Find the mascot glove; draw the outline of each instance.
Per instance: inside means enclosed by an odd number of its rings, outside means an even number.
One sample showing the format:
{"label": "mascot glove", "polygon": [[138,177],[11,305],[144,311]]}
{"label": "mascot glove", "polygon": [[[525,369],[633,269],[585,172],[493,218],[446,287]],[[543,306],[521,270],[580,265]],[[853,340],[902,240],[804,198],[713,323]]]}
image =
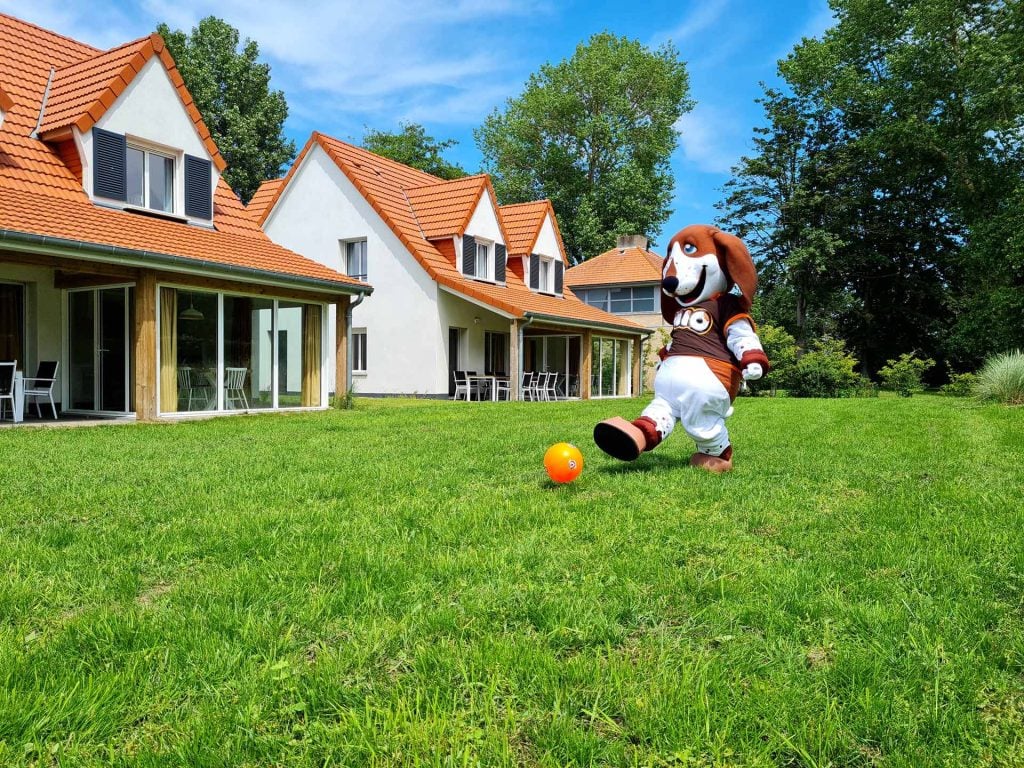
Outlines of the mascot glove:
{"label": "mascot glove", "polygon": [[756,380],[761,378],[770,368],[769,362],[763,350],[755,349],[745,352],[739,362],[744,380]]}

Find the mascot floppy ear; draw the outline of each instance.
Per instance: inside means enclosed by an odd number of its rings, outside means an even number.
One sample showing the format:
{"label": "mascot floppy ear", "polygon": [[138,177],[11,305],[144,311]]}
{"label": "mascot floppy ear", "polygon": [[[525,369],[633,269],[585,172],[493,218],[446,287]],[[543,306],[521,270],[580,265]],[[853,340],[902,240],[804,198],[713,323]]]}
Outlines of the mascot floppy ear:
{"label": "mascot floppy ear", "polygon": [[719,262],[726,273],[730,283],[738,287],[741,292],[740,302],[749,312],[757,287],[757,279],[756,270],[751,255],[739,237],[717,230],[712,235],[714,240]]}

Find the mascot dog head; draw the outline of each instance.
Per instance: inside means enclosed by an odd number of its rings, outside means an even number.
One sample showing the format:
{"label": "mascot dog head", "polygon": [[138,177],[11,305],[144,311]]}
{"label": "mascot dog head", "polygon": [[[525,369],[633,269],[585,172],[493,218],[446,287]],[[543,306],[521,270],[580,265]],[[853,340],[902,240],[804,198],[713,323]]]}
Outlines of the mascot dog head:
{"label": "mascot dog head", "polygon": [[756,270],[748,250],[739,238],[707,225],[691,225],[678,232],[670,241],[662,272],[662,312],[667,322],[671,323],[679,309],[693,306],[727,291],[737,294],[742,307],[748,312],[757,286]]}

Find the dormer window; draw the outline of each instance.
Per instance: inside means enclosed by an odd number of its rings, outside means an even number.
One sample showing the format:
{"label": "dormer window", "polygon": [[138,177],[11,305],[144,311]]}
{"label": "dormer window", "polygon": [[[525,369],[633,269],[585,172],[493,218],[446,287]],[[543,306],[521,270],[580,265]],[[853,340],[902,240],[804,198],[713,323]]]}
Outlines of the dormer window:
{"label": "dormer window", "polygon": [[169,213],[174,213],[175,167],[175,158],[170,156],[128,144],[127,151],[127,204]]}
{"label": "dormer window", "polygon": [[506,249],[503,244],[465,234],[462,244],[462,271],[466,276],[491,282],[504,283],[506,278]]}
{"label": "dormer window", "polygon": [[563,291],[563,283],[564,265],[562,260],[539,254],[531,254],[529,265],[529,287],[538,292],[561,295]]}
{"label": "dormer window", "polygon": [[125,135],[93,127],[92,131],[93,147],[92,194],[96,198],[163,214],[179,220],[184,218],[208,221],[213,218],[213,177],[211,160],[183,153],[179,150],[164,148],[134,140],[129,143]]}

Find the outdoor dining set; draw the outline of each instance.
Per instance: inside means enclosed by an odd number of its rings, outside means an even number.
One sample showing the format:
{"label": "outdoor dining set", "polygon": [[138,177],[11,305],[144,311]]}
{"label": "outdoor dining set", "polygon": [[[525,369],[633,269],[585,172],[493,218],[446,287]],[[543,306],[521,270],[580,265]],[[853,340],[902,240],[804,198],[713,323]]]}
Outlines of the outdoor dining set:
{"label": "outdoor dining set", "polygon": [[[510,400],[510,378],[504,374],[479,374],[474,371],[457,370],[453,372],[455,387],[453,399],[460,400]],[[540,401],[564,400],[574,396],[575,378],[553,371],[548,372],[524,372],[522,376],[521,395],[523,400]]]}
{"label": "outdoor dining set", "polygon": [[7,407],[10,403],[10,419],[15,422],[23,422],[26,404],[35,402],[37,416],[42,419],[41,401],[48,402],[55,421],[58,417],[53,395],[53,391],[59,365],[58,361],[43,361],[39,363],[35,377],[25,377],[18,367],[18,361],[0,361],[0,422],[7,417]]}

